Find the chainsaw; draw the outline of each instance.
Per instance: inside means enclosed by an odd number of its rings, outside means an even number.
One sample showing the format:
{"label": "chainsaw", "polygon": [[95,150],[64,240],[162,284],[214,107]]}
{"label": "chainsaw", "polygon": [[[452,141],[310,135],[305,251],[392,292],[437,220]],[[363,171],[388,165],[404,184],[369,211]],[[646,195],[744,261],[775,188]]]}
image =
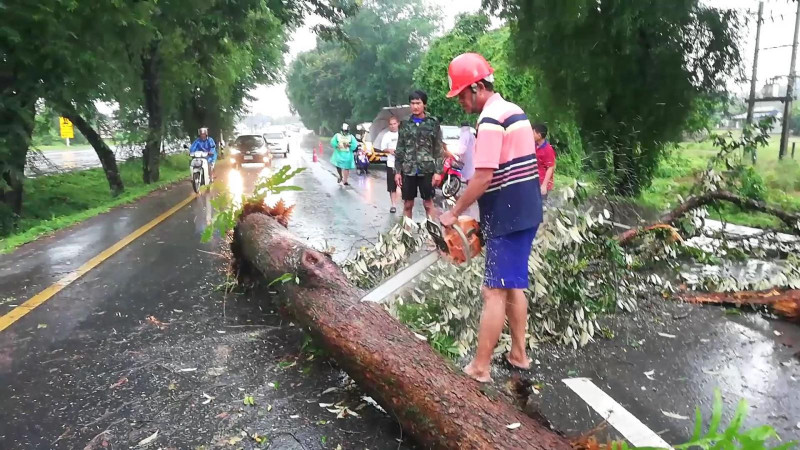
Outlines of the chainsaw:
{"label": "chainsaw", "polygon": [[440,253],[447,257],[457,264],[468,263],[481,252],[484,244],[484,240],[477,221],[473,218],[469,216],[460,216],[455,224],[450,227],[444,227],[439,223],[433,221],[429,218],[426,222],[426,228]]}

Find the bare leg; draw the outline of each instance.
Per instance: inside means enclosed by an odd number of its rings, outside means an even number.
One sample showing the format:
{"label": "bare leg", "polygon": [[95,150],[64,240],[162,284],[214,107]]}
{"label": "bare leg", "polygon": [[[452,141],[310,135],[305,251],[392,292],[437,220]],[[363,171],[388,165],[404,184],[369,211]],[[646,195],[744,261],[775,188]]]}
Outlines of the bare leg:
{"label": "bare leg", "polygon": [[511,350],[508,356],[508,361],[513,365],[522,369],[529,369],[531,362],[526,353],[526,346],[525,337],[527,329],[527,308],[528,304],[523,290],[519,289],[514,289],[509,291],[508,300],[506,304],[506,313],[508,317],[512,341]]}
{"label": "bare leg", "polygon": [[435,207],[432,200],[424,200],[423,203],[426,213],[427,216],[433,219],[435,219],[439,216],[439,212]]}
{"label": "bare leg", "polygon": [[390,192],[390,196],[391,204],[392,207],[396,207],[397,201],[397,190]]}
{"label": "bare leg", "polygon": [[477,352],[475,358],[464,369],[465,373],[477,380],[483,382],[490,381],[490,368],[491,358],[505,323],[506,307],[506,301],[508,297],[509,290],[483,287],[484,306],[479,327]]}
{"label": "bare leg", "polygon": [[413,209],[414,205],[414,200],[405,200],[404,203],[404,213],[406,217],[411,218],[412,218]]}
{"label": "bare leg", "polygon": [[336,167],[336,168],[338,175],[338,183],[341,183],[342,179],[342,169],[338,167]]}
{"label": "bare leg", "polygon": [[350,170],[346,169],[343,169],[343,182],[345,185],[349,183],[348,182]]}

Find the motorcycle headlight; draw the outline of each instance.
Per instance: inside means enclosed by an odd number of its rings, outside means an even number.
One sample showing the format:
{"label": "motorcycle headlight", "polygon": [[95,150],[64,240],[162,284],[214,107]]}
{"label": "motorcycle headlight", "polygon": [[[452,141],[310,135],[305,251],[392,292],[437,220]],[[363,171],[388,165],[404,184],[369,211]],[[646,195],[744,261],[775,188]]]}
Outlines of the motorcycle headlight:
{"label": "motorcycle headlight", "polygon": [[241,151],[235,148],[231,148],[231,151],[230,149],[231,154],[240,154],[241,152]]}

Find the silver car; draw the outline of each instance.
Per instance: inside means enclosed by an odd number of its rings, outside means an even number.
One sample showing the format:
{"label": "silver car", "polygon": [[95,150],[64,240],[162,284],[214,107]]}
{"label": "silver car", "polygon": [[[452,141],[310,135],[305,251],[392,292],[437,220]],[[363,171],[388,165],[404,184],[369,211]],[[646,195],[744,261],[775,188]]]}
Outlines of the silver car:
{"label": "silver car", "polygon": [[263,133],[263,137],[266,141],[269,152],[274,155],[279,153],[285,157],[290,153],[290,146],[289,139],[283,132],[277,131]]}

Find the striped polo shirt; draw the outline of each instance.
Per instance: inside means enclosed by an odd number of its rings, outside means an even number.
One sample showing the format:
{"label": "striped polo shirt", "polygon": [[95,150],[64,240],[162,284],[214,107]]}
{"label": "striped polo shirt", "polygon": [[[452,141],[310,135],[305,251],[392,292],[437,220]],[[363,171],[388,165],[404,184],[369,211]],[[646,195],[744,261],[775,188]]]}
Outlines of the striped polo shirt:
{"label": "striped polo shirt", "polygon": [[479,203],[482,231],[487,239],[531,228],[542,223],[542,204],[536,155],[536,146],[530,121],[520,107],[503,99],[499,94],[494,94],[485,105],[478,122],[474,161],[475,168],[494,169],[493,178],[487,190],[479,199]]}

